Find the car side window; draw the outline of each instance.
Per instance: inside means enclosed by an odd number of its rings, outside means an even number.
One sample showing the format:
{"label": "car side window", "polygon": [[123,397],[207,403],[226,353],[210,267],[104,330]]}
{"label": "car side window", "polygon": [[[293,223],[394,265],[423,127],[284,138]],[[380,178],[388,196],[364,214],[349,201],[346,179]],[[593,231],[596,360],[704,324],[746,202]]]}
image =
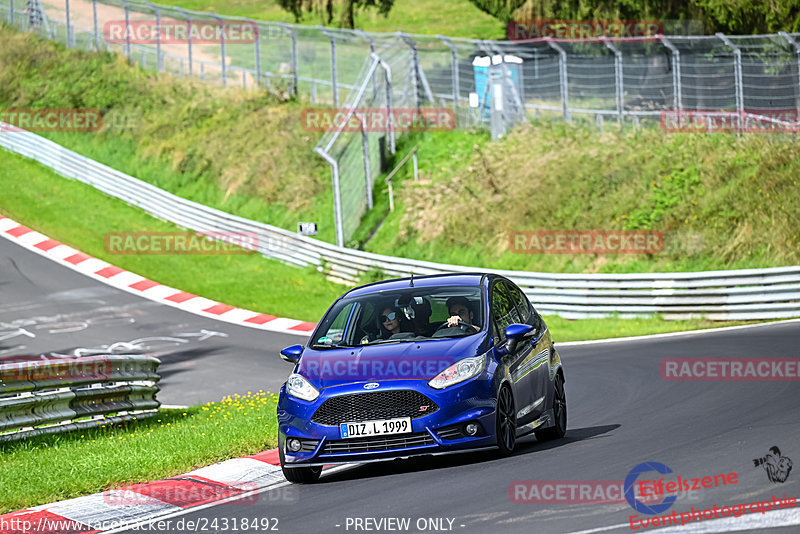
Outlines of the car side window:
{"label": "car side window", "polygon": [[522,323],[532,324],[537,327],[536,323],[530,322],[531,316],[531,307],[527,298],[520,289],[513,285],[509,284],[508,288],[512,298],[516,306]]}
{"label": "car side window", "polygon": [[511,324],[520,322],[520,317],[516,306],[505,284],[503,283],[498,283],[494,285],[491,298],[492,312],[492,321],[496,329],[499,341],[505,340],[505,330]]}

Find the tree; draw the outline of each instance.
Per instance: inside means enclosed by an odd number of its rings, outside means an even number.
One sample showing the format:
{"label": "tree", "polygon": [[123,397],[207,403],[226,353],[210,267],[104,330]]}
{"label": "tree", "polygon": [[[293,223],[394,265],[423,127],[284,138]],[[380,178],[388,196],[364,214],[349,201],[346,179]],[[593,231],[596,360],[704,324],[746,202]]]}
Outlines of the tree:
{"label": "tree", "polygon": [[[394,0],[278,0],[279,5],[285,10],[291,12],[294,16],[296,21],[300,22],[304,12],[317,14],[321,16],[324,24],[330,25],[334,18],[334,11],[338,11],[338,27],[353,29],[355,25],[355,12],[359,9],[375,8],[382,16],[387,16],[394,4]],[[339,4],[335,9],[334,3]]]}

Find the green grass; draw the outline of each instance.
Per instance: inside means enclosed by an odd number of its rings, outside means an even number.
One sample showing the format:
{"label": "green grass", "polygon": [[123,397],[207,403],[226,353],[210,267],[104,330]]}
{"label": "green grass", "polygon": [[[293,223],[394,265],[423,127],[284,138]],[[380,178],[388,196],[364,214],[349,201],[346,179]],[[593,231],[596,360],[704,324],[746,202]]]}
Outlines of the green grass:
{"label": "green grass", "polygon": [[0,202],[0,213],[86,253],[175,288],[240,307],[308,321],[317,321],[328,306],[348,288],[330,282],[312,268],[303,269],[295,268],[257,254],[184,256],[160,255],[117,255],[108,253],[103,246],[106,232],[147,231],[178,231],[178,226],[160,221],[140,210],[108,196],[87,185],[60,177],[37,163],[0,150],[0,181],[4,194]]}
{"label": "green grass", "polygon": [[[402,141],[397,154],[404,154],[414,145],[419,144],[420,182],[409,179],[410,166],[395,180],[396,210],[389,215],[384,203],[377,201],[376,212],[365,217],[372,228],[361,228],[356,237],[366,250],[425,260],[464,265],[546,272],[655,272],[767,267],[800,264],[800,144],[779,136],[748,134],[667,134],[654,127],[597,130],[588,125],[539,122],[518,128],[502,141],[491,142],[485,132],[460,131],[428,134]],[[523,254],[510,251],[509,237],[513,232],[533,230],[649,230],[663,233],[666,247],[657,254]],[[379,220],[381,227],[371,235]]]}
{"label": "green grass", "polygon": [[301,104],[279,91],[271,93],[217,88],[192,79],[177,79],[129,66],[121,56],[62,49],[60,45],[0,27],[0,108],[96,108],[104,111],[103,130],[91,133],[49,133],[43,135],[77,152],[181,196],[248,218],[295,230],[297,221],[317,221],[321,239],[331,241],[335,238],[329,165],[311,152],[320,134],[304,131],[300,119]]}
{"label": "green grass", "polygon": [[[414,1],[396,2],[387,17],[378,14],[376,10],[356,11],[355,26],[366,31],[391,33],[400,30],[408,33],[439,34],[454,37],[485,39],[503,39],[505,35],[505,24],[482,11],[468,0],[452,0],[445,2],[437,0],[412,0]],[[208,0],[166,0],[158,3],[183,7],[183,8],[232,16],[242,16],[260,20],[295,22],[293,15],[280,7],[276,0],[236,0],[230,1]],[[323,24],[323,19],[315,14],[305,14],[299,23],[310,25]],[[338,12],[336,10],[333,25],[337,22]]]}
{"label": "green grass", "polygon": [[184,410],[164,409],[156,416],[138,421],[114,425],[110,424],[88,430],[31,438],[0,445],[0,467],[3,473],[3,482],[0,486],[0,514],[46,503],[133,484],[175,476],[197,468],[231,458],[257,453],[277,446],[277,397],[268,393],[259,392],[242,396],[229,397],[218,402],[194,406]]}
{"label": "green grass", "polygon": [[[195,256],[190,255],[116,255],[105,250],[104,237],[107,232],[144,231],[174,231],[178,227],[154,218],[140,210],[108,196],[87,185],[61,177],[37,163],[0,150],[0,179],[4,192],[0,205],[0,213],[84,252],[156,281],[185,291],[246,309],[303,320],[318,321],[327,308],[347,287],[327,281],[322,274],[310,268],[300,269],[255,254]],[[720,324],[709,321],[665,321],[659,318],[643,318],[635,322],[616,318],[573,321],[547,316],[559,341],[605,338],[712,327]],[[368,273],[363,278],[364,282],[382,279],[379,273]]]}

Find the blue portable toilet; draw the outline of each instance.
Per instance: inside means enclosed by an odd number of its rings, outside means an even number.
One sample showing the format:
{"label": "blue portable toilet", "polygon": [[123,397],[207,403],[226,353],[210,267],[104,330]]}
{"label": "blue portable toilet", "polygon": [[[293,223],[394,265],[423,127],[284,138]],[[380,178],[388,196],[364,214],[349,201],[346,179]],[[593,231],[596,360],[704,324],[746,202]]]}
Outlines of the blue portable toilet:
{"label": "blue portable toilet", "polygon": [[491,107],[491,90],[488,89],[490,76],[502,76],[504,68],[508,70],[511,80],[520,96],[520,100],[524,103],[524,95],[522,82],[522,59],[514,55],[498,55],[491,56],[476,56],[473,60],[473,65],[475,85],[475,91],[478,96],[478,107],[483,118],[489,118]]}

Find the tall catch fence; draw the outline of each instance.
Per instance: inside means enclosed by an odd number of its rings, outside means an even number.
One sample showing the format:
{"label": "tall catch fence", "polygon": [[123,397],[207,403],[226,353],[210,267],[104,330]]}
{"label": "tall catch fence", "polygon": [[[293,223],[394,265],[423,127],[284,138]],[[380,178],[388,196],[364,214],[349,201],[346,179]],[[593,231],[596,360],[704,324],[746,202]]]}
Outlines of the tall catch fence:
{"label": "tall catch fence", "polygon": [[[800,33],[750,36],[652,36],[632,38],[548,39],[493,41],[400,33],[384,34],[253,20],[192,11],[138,0],[0,0],[0,17],[22,29],[28,29],[77,49],[118,51],[147,68],[240,87],[270,86],[317,104],[340,107],[340,117],[352,118],[358,109],[444,107],[454,110],[460,128],[486,124],[496,138],[530,116],[554,116],[569,121],[583,116],[601,125],[608,120],[623,123],[665,118],[665,113],[702,111],[739,121],[755,117],[796,132],[800,110]],[[395,131],[360,131],[334,123],[314,149],[332,166],[338,246],[342,246],[350,239],[371,202],[371,186],[394,150]],[[155,22],[166,31],[151,31]]]}

